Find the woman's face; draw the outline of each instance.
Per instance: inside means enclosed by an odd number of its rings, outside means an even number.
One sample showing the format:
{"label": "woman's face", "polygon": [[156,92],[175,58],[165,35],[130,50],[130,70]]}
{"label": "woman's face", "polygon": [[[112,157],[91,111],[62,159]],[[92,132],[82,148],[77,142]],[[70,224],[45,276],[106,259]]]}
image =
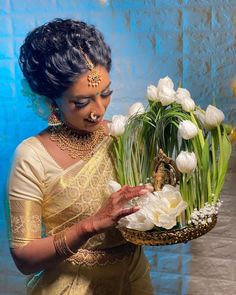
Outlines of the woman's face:
{"label": "woman's face", "polygon": [[[62,114],[64,122],[69,126],[78,130],[88,132],[92,132],[96,130],[100,125],[106,110],[110,102],[112,92],[110,89],[110,78],[108,73],[105,67],[99,65],[94,68],[100,73],[102,79],[100,83],[97,87],[89,86],[87,78],[89,71],[82,74],[78,80],[74,82],[72,86],[65,91],[60,98],[56,100],[56,102]],[[94,123],[89,120],[91,112],[100,117],[99,118],[98,122]]]}

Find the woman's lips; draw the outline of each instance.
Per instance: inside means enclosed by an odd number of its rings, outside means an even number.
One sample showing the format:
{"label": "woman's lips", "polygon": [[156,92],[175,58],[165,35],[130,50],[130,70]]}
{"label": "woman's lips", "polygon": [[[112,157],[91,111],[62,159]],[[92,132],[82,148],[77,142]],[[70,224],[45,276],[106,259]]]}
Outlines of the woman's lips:
{"label": "woman's lips", "polygon": [[102,120],[94,121],[86,119],[85,119],[86,123],[92,125],[96,125],[100,123],[101,121]]}

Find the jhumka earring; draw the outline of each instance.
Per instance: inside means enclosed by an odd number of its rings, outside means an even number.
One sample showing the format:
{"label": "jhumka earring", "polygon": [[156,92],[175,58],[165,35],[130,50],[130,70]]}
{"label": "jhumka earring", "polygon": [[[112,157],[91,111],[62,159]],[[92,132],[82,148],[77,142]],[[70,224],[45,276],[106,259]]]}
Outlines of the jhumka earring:
{"label": "jhumka earring", "polygon": [[59,126],[63,124],[61,120],[60,119],[59,112],[59,108],[54,105],[52,105],[51,113],[48,119],[48,126]]}
{"label": "jhumka earring", "polygon": [[87,66],[90,72],[87,77],[88,82],[88,86],[97,87],[100,83],[102,79],[102,77],[100,73],[95,69],[95,65],[93,64],[89,58],[86,53],[85,54],[80,46],[81,55],[82,54],[85,60]]}

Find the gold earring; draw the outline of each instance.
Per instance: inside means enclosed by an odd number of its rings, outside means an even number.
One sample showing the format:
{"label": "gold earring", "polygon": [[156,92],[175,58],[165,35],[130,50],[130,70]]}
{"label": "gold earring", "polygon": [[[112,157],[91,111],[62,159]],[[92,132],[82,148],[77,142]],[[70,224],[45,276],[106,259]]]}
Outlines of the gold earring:
{"label": "gold earring", "polygon": [[59,126],[63,124],[61,120],[60,121],[59,112],[59,108],[54,105],[52,105],[51,113],[48,119],[48,126]]}

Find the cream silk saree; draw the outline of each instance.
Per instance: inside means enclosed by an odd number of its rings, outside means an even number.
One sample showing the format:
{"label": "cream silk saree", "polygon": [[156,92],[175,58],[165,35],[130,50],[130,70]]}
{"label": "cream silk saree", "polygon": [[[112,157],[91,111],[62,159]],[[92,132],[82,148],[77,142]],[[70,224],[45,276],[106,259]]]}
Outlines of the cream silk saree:
{"label": "cream silk saree", "polygon": [[[64,170],[58,166],[36,137],[31,137],[25,141],[18,147],[9,182],[9,201],[11,229],[10,236],[11,248],[22,246],[35,239],[54,234],[95,213],[109,196],[108,185],[109,180],[116,179],[110,154],[111,137],[106,137],[101,144],[97,147],[89,161],[80,161]],[[127,295],[152,294],[152,290],[149,275],[149,266],[141,248],[130,244],[125,241],[118,230],[114,228],[91,238],[80,248],[76,254],[58,265],[34,275],[28,282],[27,294],[57,294],[76,295],[115,294]]]}

